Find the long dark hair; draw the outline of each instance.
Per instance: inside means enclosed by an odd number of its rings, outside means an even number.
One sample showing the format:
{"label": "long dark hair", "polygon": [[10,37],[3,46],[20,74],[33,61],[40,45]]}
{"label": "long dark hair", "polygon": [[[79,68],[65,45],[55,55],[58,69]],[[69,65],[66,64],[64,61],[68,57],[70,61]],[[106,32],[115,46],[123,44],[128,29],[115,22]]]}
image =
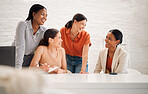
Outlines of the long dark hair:
{"label": "long dark hair", "polygon": [[[119,44],[123,43],[122,42],[123,35],[121,31],[117,29],[113,29],[108,32],[111,32],[113,34],[116,40],[120,40]],[[117,43],[117,45],[118,45],[118,44]]]}
{"label": "long dark hair", "polygon": [[45,7],[39,4],[35,4],[30,8],[28,16],[26,20],[30,20],[31,19],[32,21],[33,17],[32,13],[35,12],[36,13],[40,10],[45,8],[46,9]]}
{"label": "long dark hair", "polygon": [[54,28],[46,30],[44,34],[44,38],[40,41],[39,46],[41,45],[46,46],[50,45],[49,44],[48,39],[49,41],[49,37],[50,38],[54,39],[59,31],[56,29],[52,29]]}
{"label": "long dark hair", "polygon": [[86,20],[87,22],[87,18],[82,14],[78,13],[74,15],[73,19],[67,22],[65,26],[67,28],[71,28],[74,21],[75,20],[79,22],[79,21]]}

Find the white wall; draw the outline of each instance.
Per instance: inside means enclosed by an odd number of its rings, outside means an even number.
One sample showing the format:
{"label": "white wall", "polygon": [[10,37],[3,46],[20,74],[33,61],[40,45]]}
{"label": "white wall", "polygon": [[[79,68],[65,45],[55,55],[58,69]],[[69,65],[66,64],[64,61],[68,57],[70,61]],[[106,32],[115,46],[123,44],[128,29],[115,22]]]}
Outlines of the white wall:
{"label": "white wall", "polygon": [[14,37],[15,33],[15,29],[19,21],[24,20],[27,18],[28,12],[31,6],[35,3],[39,3],[45,6],[48,10],[48,19],[45,25],[48,28],[55,28],[59,29],[65,25],[67,21],[71,20],[74,14],[79,13],[81,13],[85,15],[88,19],[86,30],[90,33],[91,37],[92,45],[90,48],[89,53],[89,72],[92,73],[95,67],[95,66],[97,59],[99,50],[104,47],[103,42],[104,44],[104,39],[106,35],[109,30],[115,28],[119,29],[123,32],[124,36],[124,40],[123,43],[127,46],[125,47],[130,54],[130,64],[133,69],[136,69],[144,74],[148,74],[148,36],[147,38],[148,33],[147,29],[148,25],[148,0],[0,0],[0,46],[9,45],[13,42]]}

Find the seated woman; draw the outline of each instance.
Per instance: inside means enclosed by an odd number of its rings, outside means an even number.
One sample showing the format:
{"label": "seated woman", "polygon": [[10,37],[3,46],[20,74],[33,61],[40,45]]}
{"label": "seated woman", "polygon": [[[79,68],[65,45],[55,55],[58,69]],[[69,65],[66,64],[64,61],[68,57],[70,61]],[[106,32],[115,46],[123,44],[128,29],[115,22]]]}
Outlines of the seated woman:
{"label": "seated woman", "polygon": [[67,67],[65,54],[65,50],[61,47],[61,43],[62,41],[60,32],[56,29],[49,29],[45,31],[44,35],[44,39],[41,40],[39,44],[39,47],[38,47],[32,60],[31,63],[30,67],[37,67],[38,63],[40,65],[39,67],[43,69],[45,71],[49,71],[49,67],[56,67],[54,66],[60,67],[52,72],[53,73],[66,73],[67,71]]}
{"label": "seated woman", "polygon": [[94,72],[96,73],[100,73],[101,71],[102,69],[104,73],[126,73],[126,71],[128,63],[128,56],[126,51],[121,48],[117,47],[119,46],[117,45],[122,43],[122,41],[123,36],[122,32],[116,29],[112,29],[114,30],[110,30],[107,35],[105,41],[106,42],[105,46],[106,48],[101,50],[99,53],[98,61],[97,62]]}

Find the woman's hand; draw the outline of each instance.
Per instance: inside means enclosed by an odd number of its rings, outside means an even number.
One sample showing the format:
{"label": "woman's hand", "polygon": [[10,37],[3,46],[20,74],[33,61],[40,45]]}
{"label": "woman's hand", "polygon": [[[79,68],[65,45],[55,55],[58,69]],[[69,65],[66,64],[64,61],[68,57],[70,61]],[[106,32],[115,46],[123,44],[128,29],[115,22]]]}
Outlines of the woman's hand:
{"label": "woman's hand", "polygon": [[61,74],[64,73],[64,70],[59,68],[57,70],[57,74]]}
{"label": "woman's hand", "polygon": [[89,74],[89,73],[81,70],[79,73],[82,74]]}
{"label": "woman's hand", "polygon": [[106,73],[109,74],[110,73],[108,69],[106,69]]}
{"label": "woman's hand", "polygon": [[58,74],[66,73],[66,71],[60,68],[57,69],[53,71]]}
{"label": "woman's hand", "polygon": [[48,72],[49,70],[50,65],[49,65],[46,63],[45,63],[40,66],[39,67],[45,71]]}

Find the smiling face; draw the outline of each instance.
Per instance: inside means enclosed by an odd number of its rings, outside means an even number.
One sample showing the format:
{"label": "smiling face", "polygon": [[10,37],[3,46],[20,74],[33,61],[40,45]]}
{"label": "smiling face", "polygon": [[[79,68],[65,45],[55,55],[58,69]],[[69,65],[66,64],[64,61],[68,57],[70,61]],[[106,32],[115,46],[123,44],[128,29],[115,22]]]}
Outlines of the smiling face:
{"label": "smiling face", "polygon": [[44,7],[43,9],[39,10],[37,13],[33,12],[33,18],[34,22],[35,22],[39,25],[43,25],[44,23],[47,19],[47,11]]}
{"label": "smiling face", "polygon": [[115,48],[116,46],[120,41],[115,39],[114,34],[113,36],[112,32],[108,32],[108,34],[106,36],[105,43],[106,41],[105,47],[108,48]]}
{"label": "smiling face", "polygon": [[56,36],[55,38],[54,36],[53,43],[56,48],[60,48],[61,46],[61,44],[63,40],[61,38],[61,33],[59,31]]}
{"label": "smiling face", "polygon": [[81,32],[84,28],[85,30],[85,28],[87,21],[85,20],[79,21],[79,22],[75,20],[74,19],[74,24],[76,29],[77,29],[78,32]]}

